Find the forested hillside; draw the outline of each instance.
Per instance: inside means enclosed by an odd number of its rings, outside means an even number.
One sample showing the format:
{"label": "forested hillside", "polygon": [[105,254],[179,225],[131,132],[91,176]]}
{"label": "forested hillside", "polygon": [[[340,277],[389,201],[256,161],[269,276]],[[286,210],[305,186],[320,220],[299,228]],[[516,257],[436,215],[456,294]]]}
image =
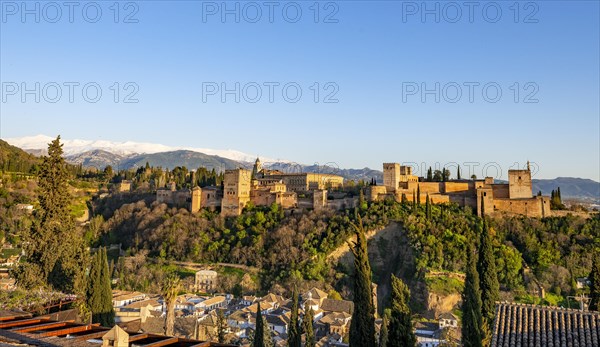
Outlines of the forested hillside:
{"label": "forested hillside", "polygon": [[[149,256],[160,259],[214,263],[220,262],[249,265],[260,269],[260,287],[265,291],[277,286],[289,287],[289,282],[295,278],[321,283],[324,288],[331,287],[349,295],[348,269],[338,264],[328,264],[326,255],[345,242],[352,234],[351,224],[356,218],[354,209],[340,212],[324,211],[311,211],[301,214],[284,213],[277,205],[266,208],[250,207],[239,217],[225,219],[215,213],[205,212],[194,214],[146,200],[124,205],[97,228],[98,242],[106,244],[120,242],[133,253],[147,249]],[[574,278],[587,275],[591,266],[591,255],[594,246],[599,247],[600,218],[596,216],[588,220],[571,216],[539,220],[522,217],[500,217],[492,220],[492,233],[500,283],[506,295],[527,300],[526,284],[523,279],[523,269],[527,263],[544,287],[559,301],[566,295],[575,291]],[[389,201],[370,204],[364,202],[358,210],[367,229],[381,228],[396,220],[402,227],[398,232],[405,233],[414,252],[415,264],[412,274],[423,282],[428,271],[464,272],[467,245],[475,243],[481,230],[481,219],[470,210],[451,205],[416,206]],[[384,281],[390,275],[384,271],[396,272],[393,266],[376,270],[375,281]]]}

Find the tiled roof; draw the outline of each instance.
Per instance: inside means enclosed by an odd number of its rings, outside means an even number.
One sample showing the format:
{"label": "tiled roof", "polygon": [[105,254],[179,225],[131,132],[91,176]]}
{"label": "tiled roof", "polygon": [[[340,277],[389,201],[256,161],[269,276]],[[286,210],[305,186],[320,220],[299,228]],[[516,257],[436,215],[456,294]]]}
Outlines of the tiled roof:
{"label": "tiled roof", "polygon": [[529,305],[505,302],[497,304],[496,315],[493,326],[492,347],[519,346],[553,347],[558,346],[600,346],[600,311],[584,312],[576,310],[545,306]]}
{"label": "tiled roof", "polygon": [[345,312],[351,314],[352,314],[353,310],[353,303],[352,301],[342,300],[337,300],[331,299],[325,298],[327,299],[324,299],[320,308],[324,311],[341,312]]}

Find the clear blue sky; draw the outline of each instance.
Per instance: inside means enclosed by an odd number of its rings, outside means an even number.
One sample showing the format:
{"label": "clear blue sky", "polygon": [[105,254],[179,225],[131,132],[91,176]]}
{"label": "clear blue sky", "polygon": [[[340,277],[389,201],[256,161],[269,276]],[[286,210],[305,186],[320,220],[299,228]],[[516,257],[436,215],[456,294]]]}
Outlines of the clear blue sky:
{"label": "clear blue sky", "polygon": [[[120,2],[118,15],[112,1],[78,2],[70,19],[68,4],[58,1],[62,16],[46,2],[28,1],[24,10],[19,2],[1,1],[0,46],[2,93],[0,132],[1,138],[43,134],[73,138],[154,142],[168,145],[231,149],[305,163],[335,162],[342,168],[380,167],[383,161],[427,163],[479,162],[478,177],[484,163],[497,162],[504,172],[516,161],[522,166],[529,159],[540,167],[535,177],[576,176],[600,180],[599,1],[554,1],[518,2],[518,12],[513,1],[477,2],[471,17],[465,2],[456,2],[462,14],[446,2],[427,1],[426,8],[419,8],[423,2],[389,1],[356,1],[320,2],[317,16],[313,1],[276,2],[271,19],[267,2],[226,2],[230,11],[239,5],[239,24],[231,13],[222,18],[222,2],[182,1],[158,1]],[[209,96],[206,82],[233,89],[240,82],[240,103],[231,93],[223,103],[220,92]],[[96,104],[82,98],[82,85],[91,82],[99,84],[103,95]],[[302,96],[296,104],[283,99],[281,86],[291,82],[302,89]],[[22,83],[32,90],[40,82],[40,103],[35,102],[34,95],[22,95]],[[135,86],[124,89],[126,82],[135,82],[137,103],[122,102]],[[440,83],[438,104],[434,94],[422,95],[422,87],[433,89]],[[72,104],[64,82],[76,82]],[[324,103],[325,96],[336,90],[337,103]],[[119,103],[114,102],[113,83],[120,83]],[[278,82],[270,103],[268,82]],[[469,102],[469,82],[475,82],[473,102]],[[319,82],[319,102],[314,101],[314,82]],[[248,102],[256,98],[256,83],[263,93],[257,103]],[[493,103],[497,86],[503,91],[500,100]],[[61,87],[62,97],[55,103],[56,84]],[[285,97],[292,100],[296,93],[291,87]],[[97,5],[103,11],[95,24]],[[491,82],[484,99],[482,87]],[[88,89],[87,97],[94,99],[94,89]],[[515,82],[520,92],[515,103]],[[263,14],[257,19],[256,4]],[[457,84],[463,95],[457,98]],[[424,10],[434,10],[422,18]]]}

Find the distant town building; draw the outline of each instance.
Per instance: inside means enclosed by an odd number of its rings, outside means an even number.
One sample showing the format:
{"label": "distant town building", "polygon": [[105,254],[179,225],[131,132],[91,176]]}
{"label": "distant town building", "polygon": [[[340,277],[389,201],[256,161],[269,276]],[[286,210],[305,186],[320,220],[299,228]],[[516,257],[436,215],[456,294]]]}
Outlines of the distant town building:
{"label": "distant town building", "polygon": [[210,270],[201,270],[196,272],[195,276],[194,289],[198,291],[211,292],[215,290],[217,282],[218,275],[216,271]]}

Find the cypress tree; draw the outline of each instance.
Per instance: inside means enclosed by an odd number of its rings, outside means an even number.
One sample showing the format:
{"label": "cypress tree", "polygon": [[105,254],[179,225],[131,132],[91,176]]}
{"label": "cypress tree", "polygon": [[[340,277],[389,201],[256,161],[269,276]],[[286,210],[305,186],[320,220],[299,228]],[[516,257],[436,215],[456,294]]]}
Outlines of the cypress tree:
{"label": "cypress tree", "polygon": [[413,188],[413,194],[412,205],[413,211],[415,210],[417,205],[416,204],[416,198],[415,191]]}
{"label": "cypress tree", "polygon": [[407,198],[405,193],[402,193],[401,198],[401,202],[404,206],[407,202]]}
{"label": "cypress tree", "polygon": [[355,230],[356,236],[356,241],[351,247],[354,257],[354,308],[351,321],[349,342],[351,347],[376,346],[375,334],[374,313],[375,315],[373,300],[371,283],[371,270],[368,256],[367,245],[364,228],[360,216],[358,216],[358,225],[352,224]]}
{"label": "cypress tree", "polygon": [[412,329],[412,323],[411,312],[408,303],[410,296],[410,291],[404,282],[392,274],[391,278],[392,292],[392,297],[391,312],[388,330],[388,340],[387,347],[402,346],[415,346],[416,342],[416,339]]}
{"label": "cypress tree", "polygon": [[82,236],[75,227],[73,219],[70,214],[70,207],[71,198],[68,188],[69,173],[63,155],[62,145],[59,136],[48,145],[48,156],[44,157],[39,169],[38,186],[38,193],[39,207],[33,213],[34,220],[30,230],[23,237],[24,252],[27,256],[27,261],[21,263],[14,273],[18,285],[26,289],[30,289],[48,285],[57,290],[69,293],[74,293],[85,297],[86,290],[84,269],[87,256]]}
{"label": "cypress tree", "polygon": [[442,169],[442,180],[444,183],[447,179],[446,170],[444,166]]}
{"label": "cypress tree", "polygon": [[107,259],[106,248],[100,248],[93,257],[90,269],[90,274],[88,284],[87,295],[88,305],[91,311],[93,323],[99,323],[103,326],[111,328],[114,324],[114,312],[112,302],[112,297],[111,282]]}
{"label": "cypress tree", "polygon": [[417,206],[421,207],[420,206],[420,195],[421,197],[420,189],[420,185],[418,185],[417,188]]}
{"label": "cypress tree", "polygon": [[304,347],[315,347],[316,342],[313,328],[314,312],[307,302],[304,309],[305,313],[302,323],[303,331],[305,335],[305,343]]}
{"label": "cypress tree", "polygon": [[378,346],[381,347],[387,347],[387,346],[389,339],[389,331],[388,333],[389,320],[388,315],[389,317],[389,309],[384,310],[384,314],[382,319],[382,323],[379,336],[379,342]]}
{"label": "cypress tree", "polygon": [[496,265],[492,242],[492,238],[490,234],[486,218],[483,215],[483,226],[480,240],[479,255],[477,266],[477,270],[480,277],[480,283],[482,307],[482,315],[489,327],[493,321],[495,313],[495,304],[499,299],[499,283],[497,275]]}
{"label": "cypress tree", "polygon": [[459,166],[458,164],[457,171],[457,180],[460,180],[461,178],[460,164]]}
{"label": "cypress tree", "polygon": [[290,324],[289,332],[288,337],[288,347],[301,347],[301,335],[300,328],[298,320],[298,297],[297,288],[298,287],[294,286],[292,297],[292,304]]}
{"label": "cypress tree", "polygon": [[596,253],[592,255],[592,268],[589,276],[590,284],[590,294],[591,300],[589,305],[589,309],[593,311],[600,311],[600,256],[597,250]]}
{"label": "cypress tree", "polygon": [[430,166],[427,172],[427,176],[426,180],[430,182],[433,181],[433,176],[432,169]]}
{"label": "cypress tree", "polygon": [[426,199],[426,217],[427,219],[431,219],[431,204],[428,192],[427,194]]}
{"label": "cypress tree", "polygon": [[217,312],[217,339],[219,343],[224,343],[226,334],[227,324],[223,311],[224,310],[218,309]]}
{"label": "cypress tree", "polygon": [[475,256],[470,246],[467,252],[467,267],[465,285],[462,295],[462,305],[461,309],[463,314],[462,327],[462,338],[463,346],[468,347],[482,347],[484,338],[483,327],[484,323],[481,310],[481,295],[479,285],[479,276],[477,272]]}
{"label": "cypress tree", "polygon": [[260,305],[260,301],[258,304],[256,319],[256,324],[253,344],[251,345],[254,347],[266,347],[264,341],[264,322],[262,316],[261,308]]}

